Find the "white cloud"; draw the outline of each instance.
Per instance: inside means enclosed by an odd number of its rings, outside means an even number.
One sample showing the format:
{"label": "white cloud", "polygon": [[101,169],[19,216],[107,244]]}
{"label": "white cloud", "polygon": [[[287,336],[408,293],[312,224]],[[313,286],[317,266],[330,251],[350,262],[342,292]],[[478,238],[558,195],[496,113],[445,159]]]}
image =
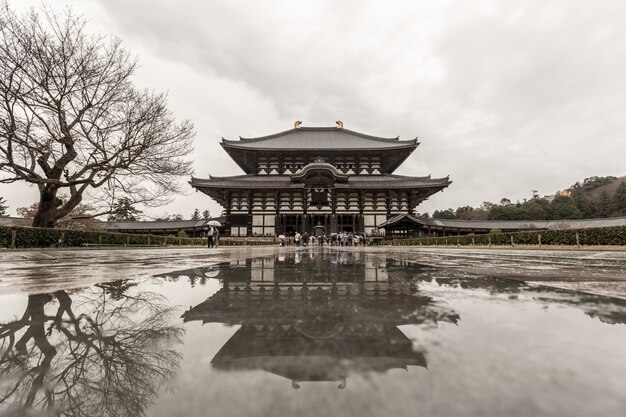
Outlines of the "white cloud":
{"label": "white cloud", "polygon": [[[626,28],[622,21],[626,11],[626,2],[616,0],[590,3],[582,0],[540,1],[453,1],[419,2],[345,1],[287,2],[103,0],[75,1],[73,6],[92,20],[93,28],[115,32],[140,59],[137,83],[169,93],[171,107],[179,117],[194,119],[198,133],[194,157],[196,176],[240,174],[239,170],[218,145],[220,138],[268,134],[290,128],[294,120],[304,120],[304,125],[330,125],[341,118],[348,128],[385,136],[420,137],[421,145],[398,173],[452,177],[452,186],[419,207],[420,212],[508,197],[514,200],[529,196],[531,188],[545,195],[590,175],[624,175],[626,94]],[[194,207],[208,207],[218,213],[218,206],[201,193],[194,193],[163,209],[188,215]],[[15,197],[12,187],[7,198]]]}

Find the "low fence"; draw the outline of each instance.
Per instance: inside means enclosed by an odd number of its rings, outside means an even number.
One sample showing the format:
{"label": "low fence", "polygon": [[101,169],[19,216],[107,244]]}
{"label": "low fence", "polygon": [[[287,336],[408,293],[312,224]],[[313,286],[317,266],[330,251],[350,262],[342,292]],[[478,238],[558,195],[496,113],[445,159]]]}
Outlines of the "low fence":
{"label": "low fence", "polygon": [[[270,238],[266,237],[262,238],[254,237],[241,237],[239,238],[225,237],[219,239],[219,246],[258,246],[277,245],[278,243],[275,238]],[[204,239],[205,245],[206,243],[206,239]]]}
{"label": "low fence", "polygon": [[[12,227],[0,226],[0,248],[48,248],[52,247],[123,246],[207,246],[207,238],[190,238],[170,236],[160,236],[77,230],[44,228],[26,227]],[[276,244],[273,240],[248,238],[235,239],[224,238],[219,240],[221,246],[262,245]]]}
{"label": "low fence", "polygon": [[616,226],[612,227],[577,229],[532,231],[500,233],[494,233],[479,235],[413,238],[392,240],[383,240],[382,245],[415,246],[423,245],[428,246],[498,246],[535,245],[596,246],[610,245],[615,246],[626,246],[626,226]]}

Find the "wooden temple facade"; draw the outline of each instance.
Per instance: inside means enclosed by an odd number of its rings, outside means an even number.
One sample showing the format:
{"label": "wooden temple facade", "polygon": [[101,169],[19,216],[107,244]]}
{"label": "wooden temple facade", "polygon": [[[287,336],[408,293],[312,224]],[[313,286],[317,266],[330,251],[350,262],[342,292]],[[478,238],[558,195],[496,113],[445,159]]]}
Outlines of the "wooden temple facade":
{"label": "wooden temple facade", "polygon": [[345,129],[340,121],[336,127],[302,127],[298,121],[293,129],[272,135],[255,138],[242,138],[234,141],[223,139],[221,145],[228,154],[244,171],[244,175],[224,177],[212,176],[206,179],[192,178],[190,185],[211,197],[224,207],[226,234],[233,236],[273,236],[307,232],[312,235],[335,232],[379,233],[376,226],[401,213],[412,214],[416,206],[433,194],[445,188],[451,183],[448,177],[440,178],[403,176],[392,174],[419,145],[417,139],[402,141],[397,138],[385,138],[368,135]]}

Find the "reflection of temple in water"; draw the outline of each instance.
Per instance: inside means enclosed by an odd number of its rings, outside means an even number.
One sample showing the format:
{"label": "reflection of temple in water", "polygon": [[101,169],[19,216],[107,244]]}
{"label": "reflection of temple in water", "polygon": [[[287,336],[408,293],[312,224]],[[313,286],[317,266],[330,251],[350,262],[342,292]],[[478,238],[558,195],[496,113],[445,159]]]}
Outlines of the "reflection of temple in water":
{"label": "reflection of temple in water", "polygon": [[263,370],[291,379],[297,389],[297,381],[344,381],[350,374],[385,371],[396,368],[405,369],[409,366],[427,367],[424,351],[415,350],[412,341],[405,336],[397,326],[413,324],[435,324],[439,321],[456,322],[459,318],[457,314],[435,303],[428,297],[420,296],[413,281],[402,275],[404,269],[385,259],[366,258],[360,253],[338,251],[334,252],[312,252],[290,253],[275,257],[251,259],[231,263],[209,273],[223,281],[223,287],[204,302],[186,311],[183,316],[185,322],[191,321],[214,322],[241,326],[213,358],[212,363],[215,368],[225,370]]}

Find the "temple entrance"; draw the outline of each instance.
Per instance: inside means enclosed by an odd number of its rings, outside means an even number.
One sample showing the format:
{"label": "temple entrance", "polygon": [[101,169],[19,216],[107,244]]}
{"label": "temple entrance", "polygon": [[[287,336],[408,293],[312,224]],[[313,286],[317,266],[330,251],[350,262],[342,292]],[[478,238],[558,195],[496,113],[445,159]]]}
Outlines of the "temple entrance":
{"label": "temple entrance", "polygon": [[288,236],[294,236],[297,230],[298,232],[298,215],[284,215],[283,222],[283,226],[285,231],[285,235]]}
{"label": "temple entrance", "polygon": [[346,232],[350,233],[355,231],[357,226],[357,216],[353,214],[341,214],[337,216],[337,232]]}

